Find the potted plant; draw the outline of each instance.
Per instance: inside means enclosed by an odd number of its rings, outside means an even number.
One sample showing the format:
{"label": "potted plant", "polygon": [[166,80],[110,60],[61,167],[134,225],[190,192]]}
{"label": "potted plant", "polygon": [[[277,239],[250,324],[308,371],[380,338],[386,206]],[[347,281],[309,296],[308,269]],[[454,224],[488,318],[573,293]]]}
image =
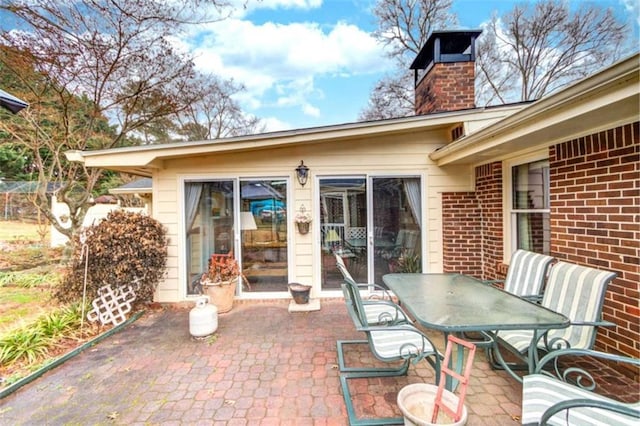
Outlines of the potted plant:
{"label": "potted plant", "polygon": [[304,206],[302,206],[295,216],[294,221],[296,223],[298,230],[300,234],[307,234],[309,231],[309,227],[312,220],[311,213],[307,212]]}
{"label": "potted plant", "polygon": [[210,257],[208,270],[205,278],[202,283],[204,289],[209,296],[212,302],[218,309],[218,313],[225,313],[232,309],[235,291],[240,273],[237,261],[232,257],[231,253],[228,254],[214,254]]}

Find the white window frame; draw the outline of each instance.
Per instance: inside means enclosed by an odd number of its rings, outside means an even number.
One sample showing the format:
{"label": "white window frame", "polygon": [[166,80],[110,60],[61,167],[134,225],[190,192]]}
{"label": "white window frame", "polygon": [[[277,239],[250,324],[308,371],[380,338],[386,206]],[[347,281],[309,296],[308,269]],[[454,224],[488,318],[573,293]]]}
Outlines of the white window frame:
{"label": "white window frame", "polygon": [[503,262],[508,264],[512,254],[517,248],[517,237],[516,224],[514,220],[515,213],[538,212],[542,212],[550,214],[550,208],[529,210],[525,209],[513,209],[513,183],[512,168],[521,165],[549,159],[548,150],[537,151],[537,152],[503,161],[503,243]]}

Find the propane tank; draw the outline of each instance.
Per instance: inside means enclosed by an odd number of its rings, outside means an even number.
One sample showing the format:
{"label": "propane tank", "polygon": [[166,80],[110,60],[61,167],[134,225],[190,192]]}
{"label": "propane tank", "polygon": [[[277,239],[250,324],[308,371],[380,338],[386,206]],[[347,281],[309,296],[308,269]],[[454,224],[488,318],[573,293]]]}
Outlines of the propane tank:
{"label": "propane tank", "polygon": [[205,337],[216,332],[218,325],[218,308],[209,303],[209,296],[203,296],[196,300],[196,304],[189,314],[189,320],[190,334],[195,337]]}

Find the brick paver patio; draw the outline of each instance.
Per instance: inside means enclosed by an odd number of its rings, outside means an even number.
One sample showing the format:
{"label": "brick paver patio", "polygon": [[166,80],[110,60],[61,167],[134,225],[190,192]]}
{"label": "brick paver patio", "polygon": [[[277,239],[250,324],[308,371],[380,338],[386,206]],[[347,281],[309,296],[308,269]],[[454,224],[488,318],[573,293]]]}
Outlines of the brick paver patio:
{"label": "brick paver patio", "polygon": [[[288,313],[288,300],[270,302],[237,303],[231,312],[218,316],[219,326],[214,338],[195,340],[189,334],[189,309],[170,308],[149,312],[133,324],[0,401],[0,424],[25,425],[99,424],[252,425],[347,425],[347,418],[338,378],[336,340],[363,338],[355,331],[342,300],[323,300],[321,311]],[[482,351],[478,350],[466,402],[469,412],[469,425],[519,425],[521,385],[504,373],[490,368]],[[400,416],[396,401],[397,392],[407,383],[433,383],[435,375],[425,360],[411,366],[407,376],[398,378],[358,379],[350,382],[357,412],[361,416]],[[368,348],[364,345],[349,352],[349,362],[371,362]],[[435,344],[443,345],[442,336],[431,332]]]}

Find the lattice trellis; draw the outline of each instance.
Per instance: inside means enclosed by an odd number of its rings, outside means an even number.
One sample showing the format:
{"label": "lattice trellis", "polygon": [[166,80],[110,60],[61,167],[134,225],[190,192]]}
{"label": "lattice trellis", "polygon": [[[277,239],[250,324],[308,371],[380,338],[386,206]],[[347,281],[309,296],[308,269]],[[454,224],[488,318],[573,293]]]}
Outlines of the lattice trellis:
{"label": "lattice trellis", "polygon": [[132,303],[136,297],[134,289],[130,286],[116,288],[113,290],[109,284],[98,289],[98,297],[92,301],[93,308],[87,315],[88,320],[94,322],[99,320],[103,326],[111,322],[114,326],[125,322],[127,313],[131,311]]}

